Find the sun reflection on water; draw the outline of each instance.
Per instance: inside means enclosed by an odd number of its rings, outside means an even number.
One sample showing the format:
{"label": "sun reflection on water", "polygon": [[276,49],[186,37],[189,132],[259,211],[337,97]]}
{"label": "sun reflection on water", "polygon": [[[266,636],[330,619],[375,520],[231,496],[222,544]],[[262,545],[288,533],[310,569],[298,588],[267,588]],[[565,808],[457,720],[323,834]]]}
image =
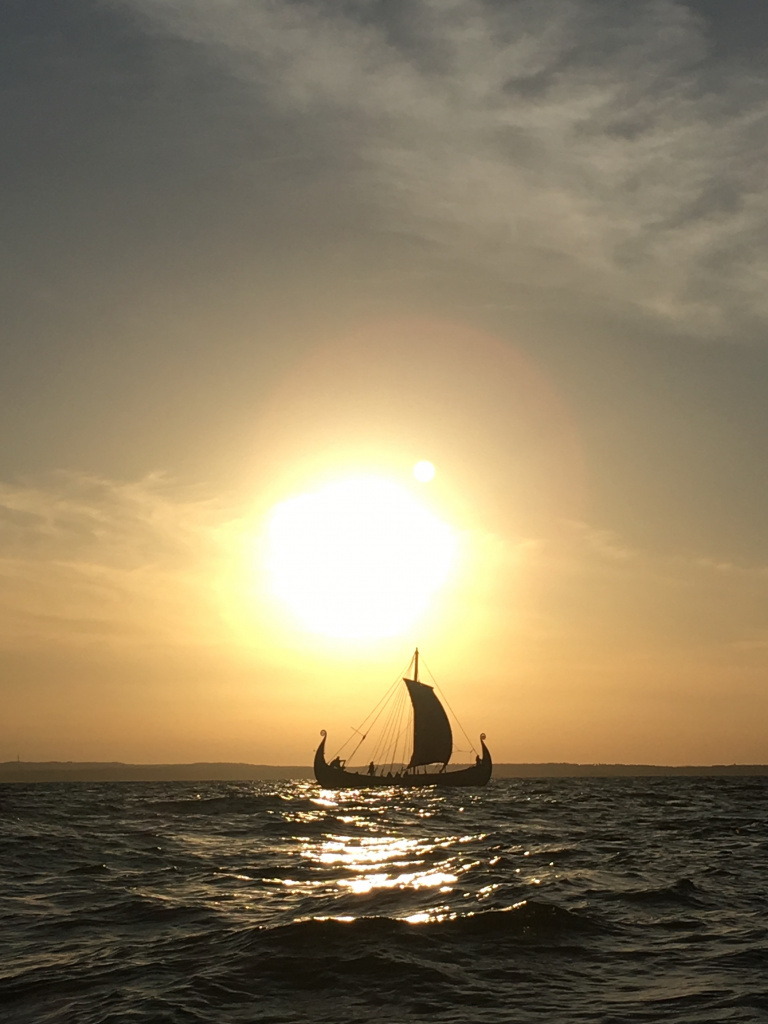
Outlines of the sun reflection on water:
{"label": "sun reflection on water", "polygon": [[[481,862],[458,850],[484,839],[486,834],[429,834],[421,824],[409,838],[388,819],[405,811],[412,822],[424,822],[434,817],[439,808],[439,801],[414,805],[410,800],[405,808],[384,799],[367,800],[361,808],[359,794],[324,794],[311,800],[316,809],[287,815],[297,824],[308,825],[323,822],[336,826],[319,836],[305,835],[295,837],[299,844],[297,859],[303,864],[302,878],[283,878],[281,885],[331,900],[345,897],[358,901],[360,913],[375,913],[376,906],[369,900],[403,897],[405,911],[409,893],[421,903],[425,896],[471,896],[460,891],[460,879],[477,868]],[[455,915],[446,904],[440,902],[402,914],[402,919],[413,923],[442,920]],[[493,893],[495,886],[489,885],[476,897],[483,900]]]}
{"label": "sun reflection on water", "polygon": [[225,875],[210,895],[230,913],[249,913],[285,921],[382,919],[420,925],[450,921],[488,910],[505,910],[528,889],[538,888],[550,878],[536,850],[520,843],[499,845],[496,825],[489,829],[491,820],[480,797],[462,793],[460,802],[439,792],[405,793],[394,789],[375,793],[319,791],[310,784],[297,784],[280,792],[261,812],[270,823],[260,843],[252,844],[260,829],[248,827],[242,833],[244,857],[235,856]]}
{"label": "sun reflection on water", "polygon": [[[194,870],[184,888],[184,898],[216,908],[217,912],[285,923],[307,920],[357,921],[363,919],[403,922],[414,925],[436,924],[485,912],[513,909],[524,895],[556,883],[558,876],[549,846],[536,845],[517,827],[509,832],[506,817],[495,816],[480,797],[461,794],[461,804],[452,796],[436,792],[406,793],[394,790],[372,793],[319,791],[310,784],[294,784],[253,797],[252,814],[238,816],[228,838],[226,857],[214,832],[205,830],[185,837],[186,856],[197,866],[216,860],[210,875]],[[210,811],[218,815],[222,807],[211,799]]]}

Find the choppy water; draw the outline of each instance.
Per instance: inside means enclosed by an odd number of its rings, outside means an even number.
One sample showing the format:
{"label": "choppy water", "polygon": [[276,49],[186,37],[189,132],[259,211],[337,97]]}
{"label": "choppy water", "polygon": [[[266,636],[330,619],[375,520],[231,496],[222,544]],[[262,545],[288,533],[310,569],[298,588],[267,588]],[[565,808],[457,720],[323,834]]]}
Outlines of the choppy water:
{"label": "choppy water", "polygon": [[133,1022],[393,1022],[727,1022],[768,1021],[768,778],[494,780],[486,791],[329,794],[308,783],[74,784],[0,787],[0,1019],[9,1022]]}

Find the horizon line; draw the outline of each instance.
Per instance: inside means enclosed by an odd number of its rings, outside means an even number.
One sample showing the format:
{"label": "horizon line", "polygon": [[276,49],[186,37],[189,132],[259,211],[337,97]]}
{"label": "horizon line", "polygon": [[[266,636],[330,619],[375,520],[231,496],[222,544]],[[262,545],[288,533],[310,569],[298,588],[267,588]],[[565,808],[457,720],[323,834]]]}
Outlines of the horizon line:
{"label": "horizon line", "polygon": [[[314,772],[311,765],[281,765],[240,762],[216,762],[156,763],[51,761],[25,762],[18,760],[0,762],[0,784],[147,782],[249,782],[314,781]],[[735,777],[768,776],[768,765],[741,763],[698,765],[666,765],[593,762],[499,762],[492,768],[495,780],[548,778],[673,777]]]}

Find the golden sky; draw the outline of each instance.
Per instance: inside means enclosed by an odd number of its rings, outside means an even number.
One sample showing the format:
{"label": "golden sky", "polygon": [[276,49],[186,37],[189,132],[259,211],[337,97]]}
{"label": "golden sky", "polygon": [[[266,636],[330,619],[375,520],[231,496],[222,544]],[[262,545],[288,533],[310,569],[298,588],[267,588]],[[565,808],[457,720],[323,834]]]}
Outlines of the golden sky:
{"label": "golden sky", "polygon": [[[341,742],[366,715],[418,647],[474,743],[482,730],[497,762],[766,763],[768,647],[768,480],[763,449],[768,432],[766,109],[765,32],[741,3],[672,2],[617,6],[605,0],[567,0],[550,5],[421,2],[406,6],[132,0],[51,4],[45,19],[15,7],[0,48],[15,100],[5,112],[2,233],[8,254],[0,292],[4,346],[0,399],[0,760],[238,761],[308,765],[322,727]],[[413,475],[421,460],[435,467],[431,480]]]}

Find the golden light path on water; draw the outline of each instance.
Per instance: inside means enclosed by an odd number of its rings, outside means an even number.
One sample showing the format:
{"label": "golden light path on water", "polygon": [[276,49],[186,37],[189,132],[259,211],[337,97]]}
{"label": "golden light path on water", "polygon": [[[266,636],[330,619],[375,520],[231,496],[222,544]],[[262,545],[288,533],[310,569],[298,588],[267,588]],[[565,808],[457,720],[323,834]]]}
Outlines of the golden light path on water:
{"label": "golden light path on water", "polygon": [[[302,867],[293,878],[279,879],[280,885],[314,900],[343,895],[361,900],[402,896],[409,904],[415,898],[421,899],[422,907],[402,916],[402,920],[412,925],[453,919],[460,915],[448,905],[456,896],[488,899],[498,887],[494,882],[484,886],[481,892],[465,890],[461,880],[482,865],[472,851],[487,838],[485,833],[447,834],[443,832],[432,832],[430,820],[439,813],[437,806],[424,805],[411,810],[423,824],[413,839],[394,834],[387,822],[386,805],[359,807],[360,793],[324,794],[311,800],[317,811],[300,811],[287,817],[294,822]],[[332,820],[336,828],[318,837],[300,834],[302,825],[309,827]],[[354,920],[358,914],[336,914],[328,915],[343,921]],[[360,916],[371,915],[370,903],[365,902],[360,905]],[[485,867],[493,867],[500,858],[494,856],[483,861]],[[425,896],[430,906],[423,906]]]}

